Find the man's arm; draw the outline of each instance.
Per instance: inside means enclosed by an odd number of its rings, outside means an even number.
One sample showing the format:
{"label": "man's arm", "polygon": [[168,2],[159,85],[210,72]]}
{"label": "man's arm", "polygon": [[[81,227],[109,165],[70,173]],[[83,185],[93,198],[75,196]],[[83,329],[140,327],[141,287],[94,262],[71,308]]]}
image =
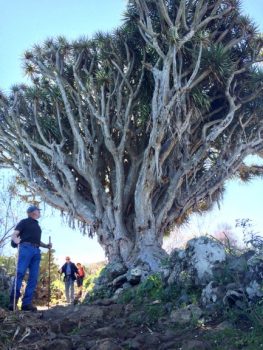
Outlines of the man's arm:
{"label": "man's arm", "polygon": [[11,239],[13,241],[17,244],[19,244],[21,240],[20,236],[19,238],[20,231],[18,230],[14,230],[12,234]]}
{"label": "man's arm", "polygon": [[42,242],[40,242],[40,247],[47,248],[47,249],[51,249],[52,247],[52,243],[48,244],[46,244]]}
{"label": "man's arm", "polygon": [[76,276],[78,276],[78,270],[77,266],[73,263],[73,267],[72,265],[73,269],[73,271]]}

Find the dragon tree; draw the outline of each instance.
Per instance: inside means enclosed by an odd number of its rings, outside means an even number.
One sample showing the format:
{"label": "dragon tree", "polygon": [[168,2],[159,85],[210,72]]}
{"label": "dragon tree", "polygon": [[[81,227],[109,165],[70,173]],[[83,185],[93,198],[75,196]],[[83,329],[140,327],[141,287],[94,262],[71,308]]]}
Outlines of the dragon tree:
{"label": "dragon tree", "polygon": [[262,72],[262,38],[254,23],[241,14],[239,0],[130,0],[122,25],[110,34],[98,33],[91,38],[83,37],[71,43],[62,37],[47,40],[42,45],[36,45],[24,55],[25,70],[32,82],[28,85],[14,86],[8,95],[0,94],[0,162],[15,169],[32,190],[52,206],[68,213],[69,217],[82,223],[83,231],[87,226],[91,235],[96,235],[110,262],[122,262],[127,268],[142,265],[152,271],[158,271],[160,259],[165,255],[162,244],[164,234],[184,221],[193,212],[209,209],[215,201],[220,200],[226,179],[237,177],[243,179],[262,174],[262,169],[259,165],[247,166],[243,160],[249,155],[263,155]]}

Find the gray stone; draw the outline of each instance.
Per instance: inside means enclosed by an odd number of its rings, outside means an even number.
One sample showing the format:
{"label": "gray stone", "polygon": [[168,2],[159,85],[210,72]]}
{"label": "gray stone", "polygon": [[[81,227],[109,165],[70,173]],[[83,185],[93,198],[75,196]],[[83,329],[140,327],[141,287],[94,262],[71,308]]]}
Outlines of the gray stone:
{"label": "gray stone", "polygon": [[125,349],[128,348],[126,349],[133,350],[141,350],[141,344],[135,339],[129,339],[127,340],[121,344]]}
{"label": "gray stone", "polygon": [[70,333],[71,332],[77,327],[78,323],[77,321],[73,321],[68,319],[65,319],[60,322],[60,331],[64,334]]}
{"label": "gray stone", "polygon": [[122,348],[111,339],[105,339],[103,340],[99,341],[89,350],[122,350]]}
{"label": "gray stone", "polygon": [[120,304],[112,304],[110,308],[106,308],[104,313],[106,318],[107,317],[113,319],[120,317],[122,317],[124,312],[124,305]]}
{"label": "gray stone", "polygon": [[104,306],[108,306],[112,304],[115,304],[115,301],[111,298],[106,298],[102,299],[99,299],[93,302],[94,305]]}
{"label": "gray stone", "polygon": [[246,271],[248,266],[247,263],[247,259],[245,255],[242,255],[238,257],[236,256],[230,256],[228,259],[228,269],[236,273],[237,272],[244,272]]}
{"label": "gray stone", "polygon": [[111,279],[113,279],[117,277],[126,273],[127,269],[128,268],[121,263],[117,262],[116,263],[112,263],[107,265],[106,268],[106,272],[110,275]]}
{"label": "gray stone", "polygon": [[126,282],[122,285],[122,287],[125,291],[126,290],[131,288],[132,287],[130,283]]}
{"label": "gray stone", "polygon": [[232,324],[228,321],[224,321],[222,322],[215,327],[214,330],[219,331],[223,331],[229,329],[233,329],[233,324]]}
{"label": "gray stone", "polygon": [[188,295],[184,292],[183,292],[177,301],[178,306],[179,305],[186,304],[190,304],[190,299]]}
{"label": "gray stone", "polygon": [[251,257],[248,259],[247,264],[250,268],[260,264],[263,264],[263,253],[261,252],[257,252],[259,253],[256,253]]}
{"label": "gray stone", "polygon": [[124,291],[124,289],[122,288],[118,288],[115,292],[113,296],[113,300],[117,300]]}
{"label": "gray stone", "polygon": [[135,285],[139,283],[141,279],[143,272],[141,268],[137,267],[137,268],[132,269],[129,271],[128,271],[126,275],[127,275],[127,279],[128,281],[131,285]]}
{"label": "gray stone", "polygon": [[213,281],[211,281],[202,291],[201,297],[201,301],[203,305],[208,305],[206,304],[214,303],[218,301],[218,289],[216,283]]}
{"label": "gray stone", "polygon": [[73,348],[71,341],[68,339],[56,339],[52,341],[47,343],[43,348],[43,350],[62,350],[60,349],[67,350],[72,350]]}
{"label": "gray stone", "polygon": [[112,281],[112,285],[115,287],[117,287],[117,288],[121,286],[127,281],[127,277],[125,273],[124,275],[121,275],[117,277]]}
{"label": "gray stone", "polygon": [[178,277],[177,271],[172,271],[170,274],[170,275],[167,281],[168,285],[172,285],[177,283],[176,282]]}
{"label": "gray stone", "polygon": [[125,307],[124,315],[128,315],[132,312],[133,312],[135,308],[134,309],[134,305],[130,303],[131,304],[127,304]]}
{"label": "gray stone", "polygon": [[229,306],[235,306],[233,305],[241,306],[241,304],[237,302],[239,301],[243,302],[244,298],[244,291],[240,288],[241,289],[233,290],[228,290],[225,295],[223,299],[223,304]]}
{"label": "gray stone", "polygon": [[167,329],[164,334],[160,336],[160,340],[163,342],[168,342],[172,340],[176,339],[177,333],[174,331],[170,329]]}
{"label": "gray stone", "polygon": [[220,263],[226,260],[226,253],[223,245],[217,241],[214,240],[207,237],[200,237],[190,240],[187,244],[186,251],[186,255],[188,259],[188,266],[191,265],[192,269],[196,271],[196,277],[198,281],[198,284],[202,284],[206,282],[210,282],[213,276],[213,268],[215,264]]}
{"label": "gray stone", "polygon": [[258,297],[263,297],[262,288],[257,281],[254,280],[253,282],[252,280],[246,288],[246,292],[248,296],[248,298],[252,300]]}
{"label": "gray stone", "polygon": [[160,344],[160,340],[157,334],[153,333],[144,333],[137,335],[135,339],[138,342],[144,345],[148,349],[156,349],[159,344]]}
{"label": "gray stone", "polygon": [[207,350],[211,349],[209,345],[206,343],[202,341],[198,340],[190,340],[186,342],[185,342],[182,347],[182,350]]}
{"label": "gray stone", "polygon": [[96,329],[94,332],[95,335],[100,337],[101,338],[109,338],[114,337],[117,333],[116,329],[115,328],[111,326],[106,326],[108,327],[104,327]]}
{"label": "gray stone", "polygon": [[198,306],[194,305],[188,305],[188,306],[171,312],[170,317],[171,321],[180,324],[185,324],[195,320],[195,321],[199,319],[201,317],[202,313],[202,311]]}

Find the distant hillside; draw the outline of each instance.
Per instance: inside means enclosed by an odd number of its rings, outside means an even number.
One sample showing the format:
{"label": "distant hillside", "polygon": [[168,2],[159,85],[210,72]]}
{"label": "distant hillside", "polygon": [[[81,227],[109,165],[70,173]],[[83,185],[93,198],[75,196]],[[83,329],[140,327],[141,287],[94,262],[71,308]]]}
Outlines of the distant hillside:
{"label": "distant hillside", "polygon": [[100,269],[104,267],[105,265],[106,267],[107,262],[106,261],[103,261],[94,263],[86,264],[85,263],[86,272],[89,274],[95,274],[99,268]]}

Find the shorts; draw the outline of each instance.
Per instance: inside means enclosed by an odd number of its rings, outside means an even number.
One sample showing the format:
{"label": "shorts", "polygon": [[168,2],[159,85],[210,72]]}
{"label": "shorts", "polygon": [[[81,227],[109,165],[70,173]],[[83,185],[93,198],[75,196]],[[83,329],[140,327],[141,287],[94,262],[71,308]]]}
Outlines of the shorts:
{"label": "shorts", "polygon": [[83,285],[83,277],[77,277],[77,286],[80,287]]}

